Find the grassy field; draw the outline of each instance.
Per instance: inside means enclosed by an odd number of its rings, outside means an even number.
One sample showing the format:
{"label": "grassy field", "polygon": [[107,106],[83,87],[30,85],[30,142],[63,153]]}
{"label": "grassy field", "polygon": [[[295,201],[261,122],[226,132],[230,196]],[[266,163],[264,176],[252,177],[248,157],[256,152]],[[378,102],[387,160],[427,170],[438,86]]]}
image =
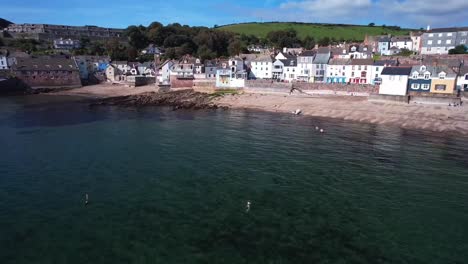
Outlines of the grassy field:
{"label": "grassy field", "polygon": [[250,23],[229,25],[217,27],[220,30],[224,30],[247,35],[253,35],[264,38],[269,32],[277,30],[293,29],[298,32],[298,36],[302,39],[307,36],[312,36],[317,40],[326,37],[334,38],[338,40],[342,38],[346,40],[356,39],[357,40],[363,40],[366,34],[371,35],[381,35],[385,34],[400,35],[408,35],[410,30],[409,29],[395,30],[378,26],[371,27],[367,26],[341,25],[328,25],[312,24],[290,23]]}

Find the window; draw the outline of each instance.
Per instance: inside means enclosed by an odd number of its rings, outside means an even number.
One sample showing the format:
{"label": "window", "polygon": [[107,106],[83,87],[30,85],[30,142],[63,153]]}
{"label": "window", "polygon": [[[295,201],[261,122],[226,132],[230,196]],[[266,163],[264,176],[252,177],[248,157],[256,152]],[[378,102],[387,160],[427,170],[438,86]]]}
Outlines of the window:
{"label": "window", "polygon": [[451,39],[447,39],[449,40],[446,40],[446,44],[451,44]]}
{"label": "window", "polygon": [[425,66],[421,66],[420,69],[420,71],[426,71],[426,67]]}
{"label": "window", "polygon": [[462,39],[460,42],[460,44],[466,44],[466,39]]}
{"label": "window", "polygon": [[463,32],[462,31],[461,36],[467,36],[468,34],[468,32]]}
{"label": "window", "polygon": [[468,74],[465,75],[465,80],[468,80]]}
{"label": "window", "polygon": [[366,71],[362,71],[361,74],[361,78],[366,78],[367,72]]}
{"label": "window", "polygon": [[430,35],[429,33],[429,37],[433,37],[435,35],[431,33]]}
{"label": "window", "polygon": [[452,36],[452,33],[447,33],[447,36]]}
{"label": "window", "polygon": [[438,91],[445,91],[446,89],[446,85],[438,84],[439,85],[435,85],[435,90]]}
{"label": "window", "polygon": [[355,70],[355,66],[353,64],[352,69],[353,70]]}
{"label": "window", "polygon": [[354,77],[354,73],[353,71],[351,76]]}
{"label": "window", "polygon": [[427,73],[425,74],[424,75],[424,79],[428,80],[430,76],[430,75],[431,74]]}
{"label": "window", "polygon": [[416,83],[412,83],[414,84],[411,84],[411,89],[416,90],[418,90],[420,88],[420,84]]}
{"label": "window", "polygon": [[424,90],[429,90],[430,87],[429,84],[422,84],[421,89]]}
{"label": "window", "polygon": [[443,41],[439,40],[438,39],[437,44],[441,44],[442,42]]}
{"label": "window", "polygon": [[414,72],[412,76],[413,80],[414,79],[418,78],[418,73],[416,72]]}
{"label": "window", "polygon": [[361,66],[359,64],[358,68],[359,72],[361,70]]}
{"label": "window", "polygon": [[444,35],[441,33],[439,33],[438,36],[441,37]]}
{"label": "window", "polygon": [[439,75],[439,79],[445,79],[446,75],[445,73],[440,73]]}
{"label": "window", "polygon": [[376,71],[379,71],[379,67],[376,67]]}
{"label": "window", "polygon": [[432,45],[433,41],[432,40],[428,40],[427,44],[430,45]]}

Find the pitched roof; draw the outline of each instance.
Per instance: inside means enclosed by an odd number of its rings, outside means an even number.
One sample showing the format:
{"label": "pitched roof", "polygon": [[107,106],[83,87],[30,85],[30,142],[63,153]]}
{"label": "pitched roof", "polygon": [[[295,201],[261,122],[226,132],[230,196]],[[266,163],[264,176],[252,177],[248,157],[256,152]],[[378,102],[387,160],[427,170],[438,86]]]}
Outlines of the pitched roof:
{"label": "pitched roof", "polygon": [[284,65],[286,67],[293,67],[297,66],[297,60],[294,56],[293,58],[289,58],[285,60],[280,60]]}
{"label": "pitched roof", "polygon": [[330,59],[330,53],[317,53],[313,61],[314,64],[328,64],[328,63]]}
{"label": "pitched roof", "polygon": [[373,65],[374,63],[373,59],[352,59],[350,64],[353,65]]}
{"label": "pitched roof", "polygon": [[329,65],[349,65],[351,61],[350,59],[331,59],[329,63]]}
{"label": "pitched roof", "polygon": [[392,43],[393,42],[405,41],[409,42],[407,41],[412,41],[410,36],[395,36],[391,38]]}
{"label": "pitched roof", "polygon": [[261,55],[259,56],[252,60],[252,61],[263,62],[271,62],[274,60],[270,57],[272,56],[266,55]]}
{"label": "pitched roof", "polygon": [[78,71],[78,68],[74,60],[70,59],[71,58],[60,57],[40,56],[42,57],[24,58],[17,58],[17,63],[18,64],[14,65],[14,69],[19,70],[30,70],[35,71],[33,70],[56,71]]}
{"label": "pitched roof", "polygon": [[313,57],[315,55],[315,51],[311,50],[303,50],[305,51],[301,51],[303,52],[298,55],[298,56],[305,57]]}
{"label": "pitched roof", "polygon": [[377,60],[379,61],[375,61],[373,65],[376,66],[397,66],[397,60]]}
{"label": "pitched roof", "polygon": [[382,71],[381,75],[409,75],[411,72],[412,67],[385,67]]}
{"label": "pitched roof", "polygon": [[431,33],[454,32],[464,31],[468,31],[468,27],[452,27],[448,28],[435,28],[428,31],[427,32],[427,33]]}

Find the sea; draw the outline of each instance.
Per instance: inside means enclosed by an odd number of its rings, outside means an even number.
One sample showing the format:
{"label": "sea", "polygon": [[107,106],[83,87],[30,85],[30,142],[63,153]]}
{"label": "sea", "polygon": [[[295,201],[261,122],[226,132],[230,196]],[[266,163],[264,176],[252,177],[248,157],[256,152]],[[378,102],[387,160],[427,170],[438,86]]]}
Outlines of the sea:
{"label": "sea", "polygon": [[[113,263],[432,263],[468,263],[468,137],[403,129],[397,127],[247,110],[176,110],[165,107],[90,106],[89,101],[77,98],[46,95],[0,97],[0,263]],[[325,129],[321,134],[316,128]]]}

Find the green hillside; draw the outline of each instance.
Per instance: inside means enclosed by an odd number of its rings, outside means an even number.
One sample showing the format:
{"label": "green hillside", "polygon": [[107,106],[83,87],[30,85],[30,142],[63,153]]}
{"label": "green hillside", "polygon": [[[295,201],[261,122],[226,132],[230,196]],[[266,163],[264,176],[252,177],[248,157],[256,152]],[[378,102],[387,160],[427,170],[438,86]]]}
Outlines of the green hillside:
{"label": "green hillside", "polygon": [[252,35],[264,38],[269,32],[279,30],[293,29],[297,31],[299,38],[303,39],[304,37],[309,36],[319,39],[326,37],[334,38],[338,40],[342,38],[346,40],[356,39],[357,40],[363,40],[366,34],[371,35],[381,35],[385,34],[400,35],[408,35],[410,30],[408,29],[395,29],[394,27],[368,26],[332,24],[319,24],[276,22],[271,22],[267,23],[251,23],[227,25],[218,27],[217,29],[229,31],[241,34]]}

